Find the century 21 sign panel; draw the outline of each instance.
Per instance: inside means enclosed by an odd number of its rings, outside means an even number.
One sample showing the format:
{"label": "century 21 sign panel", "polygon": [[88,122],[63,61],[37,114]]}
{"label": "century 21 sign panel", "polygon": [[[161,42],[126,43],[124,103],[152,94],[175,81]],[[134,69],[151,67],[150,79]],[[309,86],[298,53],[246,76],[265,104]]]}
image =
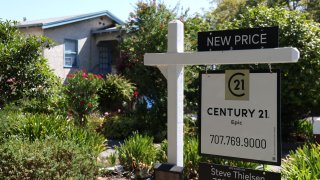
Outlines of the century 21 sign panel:
{"label": "century 21 sign panel", "polygon": [[210,73],[201,73],[201,89],[200,132],[200,153],[203,155],[212,155],[227,158],[246,160],[270,164],[279,165],[281,161],[280,128],[280,72],[272,70],[274,72],[257,71],[249,72],[249,70],[229,70],[225,71],[217,71]]}

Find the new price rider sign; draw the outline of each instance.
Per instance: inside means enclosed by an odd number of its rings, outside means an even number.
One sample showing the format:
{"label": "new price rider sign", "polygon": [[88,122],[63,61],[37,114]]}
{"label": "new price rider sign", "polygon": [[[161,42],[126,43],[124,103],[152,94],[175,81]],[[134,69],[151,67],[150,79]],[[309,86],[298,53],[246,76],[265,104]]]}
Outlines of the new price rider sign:
{"label": "new price rider sign", "polygon": [[259,28],[251,28],[247,29],[229,30],[220,31],[198,32],[198,51],[212,51],[229,50],[252,49],[274,48],[278,47],[278,27],[263,27]]}
{"label": "new price rider sign", "polygon": [[200,153],[203,155],[213,155],[228,158],[239,159],[277,165],[281,164],[280,137],[280,75],[279,71],[255,71],[249,72],[249,70],[228,70],[224,72],[222,71],[201,74],[201,96],[200,127]]}

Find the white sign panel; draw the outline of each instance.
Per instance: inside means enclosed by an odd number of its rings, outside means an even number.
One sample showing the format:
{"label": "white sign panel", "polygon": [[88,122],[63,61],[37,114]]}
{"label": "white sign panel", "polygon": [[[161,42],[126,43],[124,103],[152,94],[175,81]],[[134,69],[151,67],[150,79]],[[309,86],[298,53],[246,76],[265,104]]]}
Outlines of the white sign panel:
{"label": "white sign panel", "polygon": [[[265,71],[245,73],[242,69],[238,71],[231,71],[226,74],[222,71],[205,74],[201,74],[201,85],[200,144],[200,153],[204,155],[213,155],[228,158],[232,158],[277,165],[281,164],[280,125],[280,74],[278,71],[268,72]],[[248,96],[245,98],[237,97],[233,98],[232,95],[237,96]]]}

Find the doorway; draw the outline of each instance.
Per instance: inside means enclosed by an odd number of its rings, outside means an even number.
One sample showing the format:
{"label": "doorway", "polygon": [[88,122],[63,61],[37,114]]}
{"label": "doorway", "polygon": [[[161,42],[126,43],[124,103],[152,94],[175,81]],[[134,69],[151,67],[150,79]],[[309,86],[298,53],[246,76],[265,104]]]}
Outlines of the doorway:
{"label": "doorway", "polygon": [[111,73],[112,67],[112,52],[110,47],[106,46],[99,46],[99,74],[106,74]]}

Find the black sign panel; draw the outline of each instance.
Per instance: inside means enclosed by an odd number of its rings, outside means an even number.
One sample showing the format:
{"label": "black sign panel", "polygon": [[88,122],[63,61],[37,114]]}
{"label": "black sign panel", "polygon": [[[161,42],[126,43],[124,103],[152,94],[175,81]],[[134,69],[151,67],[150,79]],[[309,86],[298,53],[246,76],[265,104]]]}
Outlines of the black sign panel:
{"label": "black sign panel", "polygon": [[265,27],[261,28],[252,28],[248,29],[230,30],[221,31],[199,32],[198,35],[198,51],[211,51],[230,50],[253,49],[274,48],[278,47],[278,27]]}
{"label": "black sign panel", "polygon": [[214,164],[200,163],[199,166],[199,180],[281,180],[281,174],[272,172],[255,170],[242,168],[227,166],[218,165]]}

